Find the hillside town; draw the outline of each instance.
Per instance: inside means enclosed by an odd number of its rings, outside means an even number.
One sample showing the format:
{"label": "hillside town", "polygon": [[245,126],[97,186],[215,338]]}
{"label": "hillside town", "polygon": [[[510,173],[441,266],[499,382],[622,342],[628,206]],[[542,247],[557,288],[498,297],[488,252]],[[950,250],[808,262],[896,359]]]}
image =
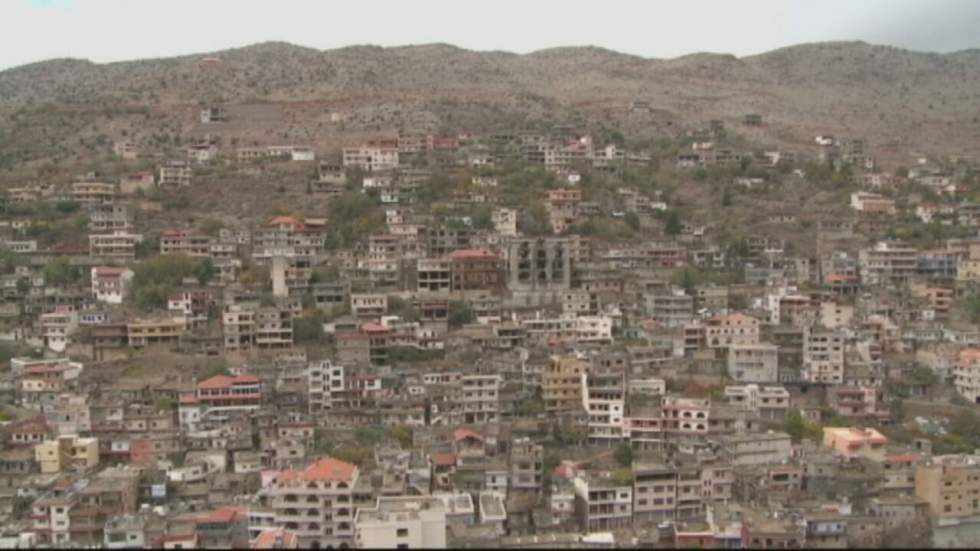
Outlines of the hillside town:
{"label": "hillside town", "polygon": [[[177,139],[139,139],[108,133],[76,164],[40,165],[29,177],[4,178],[0,203],[0,512],[0,547],[208,548],[805,548],[972,547],[980,536],[980,195],[976,159],[928,155],[903,157],[858,135],[821,135],[795,147],[771,147],[758,138],[767,125],[766,113],[662,129],[662,139],[646,143],[613,129],[567,123],[535,128],[386,131],[349,139],[343,147],[228,138],[223,129],[249,122],[233,105],[204,103],[185,122],[196,130]],[[656,125],[655,100],[638,99],[620,111],[640,124]]]}

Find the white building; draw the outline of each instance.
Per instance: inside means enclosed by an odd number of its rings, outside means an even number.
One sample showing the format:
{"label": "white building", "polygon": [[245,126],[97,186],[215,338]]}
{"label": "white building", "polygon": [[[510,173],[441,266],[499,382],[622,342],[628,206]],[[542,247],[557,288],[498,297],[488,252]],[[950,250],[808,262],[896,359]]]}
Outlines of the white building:
{"label": "white building", "polygon": [[121,304],[126,295],[131,282],[134,276],[134,272],[128,268],[112,267],[93,267],[91,270],[91,277],[92,291],[97,301],[104,302],[111,304]]}
{"label": "white building", "polygon": [[356,545],[362,548],[387,549],[446,549],[446,509],[442,499],[425,496],[404,496],[392,497],[382,496],[378,498],[375,508],[359,508],[355,517]]}
{"label": "white building", "polygon": [[767,383],[778,382],[778,347],[770,344],[733,344],[728,349],[728,356],[727,365],[729,374],[736,382]]}

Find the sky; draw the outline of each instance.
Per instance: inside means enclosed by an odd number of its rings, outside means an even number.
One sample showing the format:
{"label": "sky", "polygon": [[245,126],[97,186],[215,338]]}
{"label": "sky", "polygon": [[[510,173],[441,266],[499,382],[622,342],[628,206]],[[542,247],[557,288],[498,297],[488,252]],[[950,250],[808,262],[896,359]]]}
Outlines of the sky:
{"label": "sky", "polygon": [[260,2],[245,0],[0,0],[0,70],[52,58],[72,57],[106,62],[201,53],[269,41],[283,41],[322,50],[357,44],[392,46],[439,42],[477,50],[503,50],[521,53],[557,46],[593,45],[646,57],[669,58],[697,52],[731,53],[743,57],[798,43],[837,40],[860,40],[921,51],[947,52],[980,47],[980,0],[701,0],[694,2],[655,0],[488,0],[477,2],[470,0],[280,0]]}

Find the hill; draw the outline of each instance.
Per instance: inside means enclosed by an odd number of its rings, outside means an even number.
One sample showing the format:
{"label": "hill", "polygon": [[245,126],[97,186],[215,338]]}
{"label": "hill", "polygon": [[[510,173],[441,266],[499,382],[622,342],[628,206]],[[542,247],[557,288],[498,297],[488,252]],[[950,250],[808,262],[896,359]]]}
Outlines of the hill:
{"label": "hill", "polygon": [[203,132],[194,119],[200,105],[217,101],[228,106],[233,121],[206,130],[240,143],[297,141],[332,149],[352,135],[401,130],[478,129],[563,123],[612,125],[642,134],[655,131],[656,125],[630,123],[626,113],[633,100],[650,101],[660,119],[694,124],[714,117],[733,124],[746,113],[761,113],[767,125],[751,132],[753,141],[788,146],[811,144],[814,133],[827,132],[863,137],[884,157],[928,153],[976,156],[980,135],[980,50],[935,55],[855,42],[800,44],[750,57],[702,53],[671,59],[647,59],[594,47],[556,48],[520,55],[504,52],[475,52],[444,44],[397,47],[356,46],[323,51],[282,43],[266,43],[200,55],[99,64],[73,59],[50,60],[0,72],[0,117],[13,123],[0,131],[0,147],[15,151],[19,161],[71,154],[78,141],[115,139],[124,134],[144,141],[155,135]]}

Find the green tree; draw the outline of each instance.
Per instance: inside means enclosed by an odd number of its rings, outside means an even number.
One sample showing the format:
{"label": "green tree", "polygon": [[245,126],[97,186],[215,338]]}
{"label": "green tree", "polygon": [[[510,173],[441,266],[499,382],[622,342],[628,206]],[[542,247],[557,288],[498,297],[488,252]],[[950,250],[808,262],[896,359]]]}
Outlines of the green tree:
{"label": "green tree", "polygon": [[474,321],[475,317],[473,310],[465,301],[453,301],[449,303],[448,312],[448,323],[450,327],[457,328]]}
{"label": "green tree", "polygon": [[413,446],[413,432],[412,428],[406,425],[396,425],[388,429],[388,437],[398,442],[402,449],[411,449]]}
{"label": "green tree", "polygon": [[640,220],[638,215],[634,212],[627,212],[624,218],[624,221],[629,228],[633,231],[636,232],[640,230]]}
{"label": "green tree", "polygon": [[323,337],[323,330],[324,314],[318,310],[311,314],[313,315],[293,319],[293,333],[294,339],[297,344],[312,344],[321,341]]}
{"label": "green tree", "polygon": [[668,235],[675,236],[680,234],[682,229],[680,217],[677,211],[672,209],[668,213],[666,217],[665,228],[665,233]]}
{"label": "green tree", "polygon": [[205,218],[200,224],[200,230],[203,234],[214,237],[219,234],[220,230],[224,228],[223,222],[214,218]]}
{"label": "green tree", "polygon": [[790,435],[793,443],[800,443],[803,439],[806,433],[806,424],[799,410],[793,409],[787,413],[783,429],[786,433]]}
{"label": "green tree", "polygon": [[45,283],[50,285],[61,286],[69,284],[78,280],[79,276],[79,271],[77,267],[72,266],[67,258],[63,256],[59,256],[49,261],[45,266],[44,271]]}
{"label": "green tree", "polygon": [[732,198],[731,193],[729,187],[726,186],[724,189],[721,201],[721,205],[724,207],[732,206]]}
{"label": "green tree", "polygon": [[182,255],[162,255],[151,258],[140,263],[136,266],[132,285],[132,291],[136,305],[141,309],[148,310],[164,307],[168,297],[175,287],[181,284],[184,278],[194,275],[198,264],[189,257]]}
{"label": "green tree", "polygon": [[217,271],[211,259],[207,258],[197,264],[194,269],[194,275],[202,285],[210,282],[217,273]]}
{"label": "green tree", "polygon": [[488,230],[494,228],[492,213],[491,209],[486,206],[481,206],[477,208],[472,216],[473,228],[479,230]]}
{"label": "green tree", "polygon": [[628,442],[624,442],[617,447],[614,453],[616,461],[623,467],[628,467],[632,466],[634,459],[634,452],[632,447]]}

